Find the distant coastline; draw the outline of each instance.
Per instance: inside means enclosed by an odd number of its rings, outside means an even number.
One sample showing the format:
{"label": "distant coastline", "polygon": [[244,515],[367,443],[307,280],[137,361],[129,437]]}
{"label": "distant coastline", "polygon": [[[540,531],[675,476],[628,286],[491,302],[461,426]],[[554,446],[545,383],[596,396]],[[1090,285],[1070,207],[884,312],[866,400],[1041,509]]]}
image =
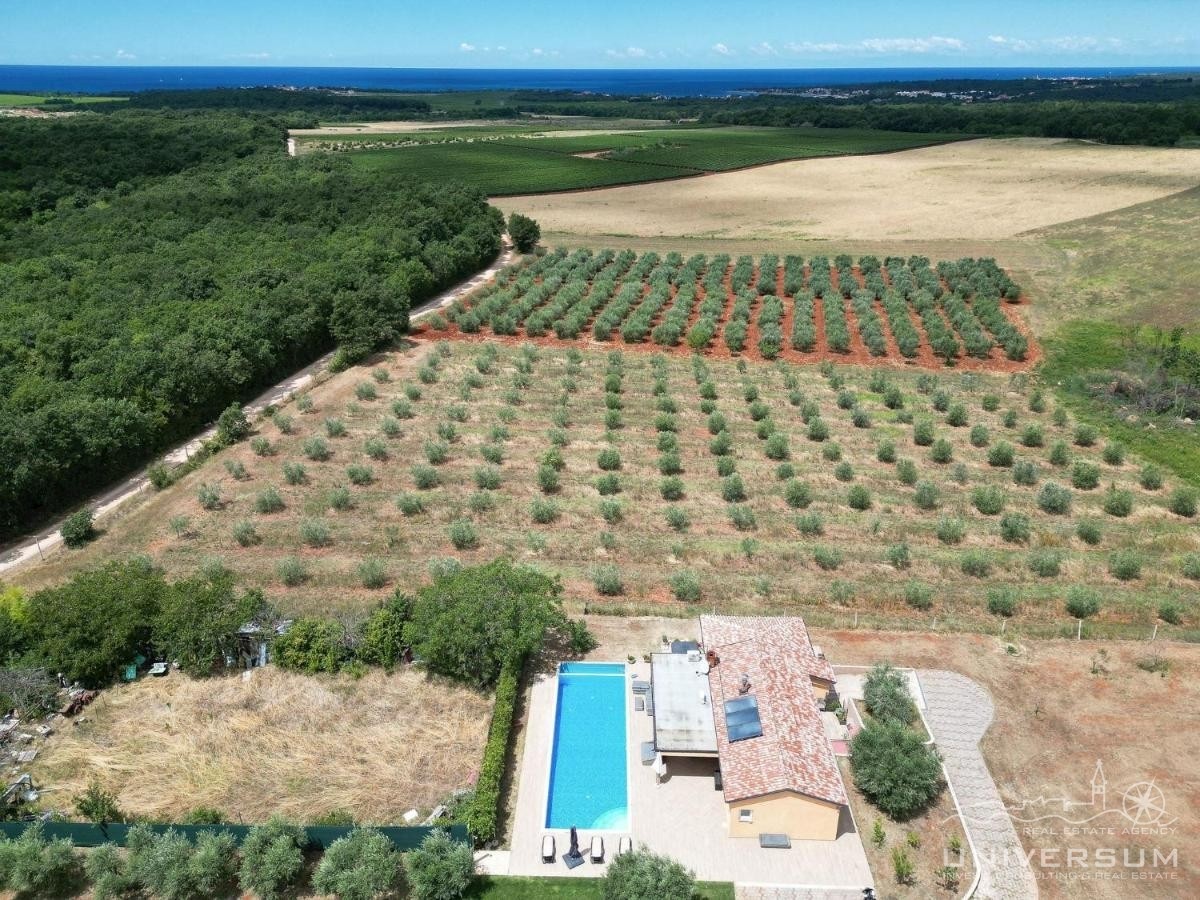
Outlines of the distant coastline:
{"label": "distant coastline", "polygon": [[0,65],[0,91],[43,93],[109,93],[148,90],[270,86],[304,88],[322,87],[420,92],[508,90],[564,90],[620,95],[652,95],[682,97],[721,97],[761,91],[894,82],[976,79],[1001,80],[1035,78],[1093,78],[1197,72],[1195,67],[1062,67],[849,68],[785,69],[655,69],[633,70],[573,69],[440,69],[418,68],[66,66],[26,66]]}

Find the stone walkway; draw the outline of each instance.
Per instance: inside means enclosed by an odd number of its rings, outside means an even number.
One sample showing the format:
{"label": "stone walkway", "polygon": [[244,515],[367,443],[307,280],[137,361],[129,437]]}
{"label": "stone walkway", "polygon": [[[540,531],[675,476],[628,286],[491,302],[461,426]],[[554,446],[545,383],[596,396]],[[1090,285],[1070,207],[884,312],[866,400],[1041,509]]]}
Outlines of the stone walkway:
{"label": "stone walkway", "polygon": [[961,810],[963,824],[975,846],[980,878],[975,897],[981,900],[1029,900],[1038,896],[1038,887],[1032,871],[1025,863],[1021,843],[984,760],[978,745],[993,719],[994,707],[989,693],[973,680],[953,672],[937,670],[919,670],[918,675],[926,703],[925,716],[943,760]]}
{"label": "stone walkway", "polygon": [[855,890],[817,887],[808,888],[803,887],[766,885],[736,884],[735,889],[735,900],[862,900],[863,895],[861,890]]}

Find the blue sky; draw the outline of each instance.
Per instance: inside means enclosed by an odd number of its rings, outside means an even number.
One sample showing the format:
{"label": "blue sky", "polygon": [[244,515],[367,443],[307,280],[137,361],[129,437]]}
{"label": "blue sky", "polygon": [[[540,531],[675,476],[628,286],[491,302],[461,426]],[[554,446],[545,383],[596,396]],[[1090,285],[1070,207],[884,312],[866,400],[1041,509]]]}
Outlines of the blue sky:
{"label": "blue sky", "polygon": [[0,0],[4,26],[0,39],[0,64],[253,65],[607,68],[707,68],[915,66],[1091,66],[1200,65],[1200,0],[942,0],[811,2],[807,0],[721,0],[607,0],[601,3],[475,0],[105,0]]}

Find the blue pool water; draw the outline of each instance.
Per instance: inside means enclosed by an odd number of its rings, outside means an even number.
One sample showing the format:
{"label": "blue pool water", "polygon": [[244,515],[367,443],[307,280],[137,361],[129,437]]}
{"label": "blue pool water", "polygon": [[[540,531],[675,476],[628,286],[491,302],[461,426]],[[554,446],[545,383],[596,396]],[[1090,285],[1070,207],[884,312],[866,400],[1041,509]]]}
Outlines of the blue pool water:
{"label": "blue pool water", "polygon": [[625,694],[627,686],[624,665],[600,663],[563,663],[559,669],[557,706],[546,818],[546,827],[612,830],[628,830],[626,726]]}

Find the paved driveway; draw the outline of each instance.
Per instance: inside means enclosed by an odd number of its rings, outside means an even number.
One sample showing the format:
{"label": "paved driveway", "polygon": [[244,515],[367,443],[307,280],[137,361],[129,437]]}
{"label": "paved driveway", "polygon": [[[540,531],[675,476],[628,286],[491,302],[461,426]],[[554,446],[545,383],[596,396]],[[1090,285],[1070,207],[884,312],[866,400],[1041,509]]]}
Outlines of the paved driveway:
{"label": "paved driveway", "polygon": [[1025,863],[1023,850],[1016,831],[984,761],[978,744],[994,718],[994,707],[989,693],[976,682],[957,673],[938,670],[919,670],[918,675],[926,703],[924,714],[941,755],[962,814],[962,823],[974,844],[980,875],[978,888],[974,896],[983,900],[1026,900],[1038,897],[1038,887],[1032,871]]}

